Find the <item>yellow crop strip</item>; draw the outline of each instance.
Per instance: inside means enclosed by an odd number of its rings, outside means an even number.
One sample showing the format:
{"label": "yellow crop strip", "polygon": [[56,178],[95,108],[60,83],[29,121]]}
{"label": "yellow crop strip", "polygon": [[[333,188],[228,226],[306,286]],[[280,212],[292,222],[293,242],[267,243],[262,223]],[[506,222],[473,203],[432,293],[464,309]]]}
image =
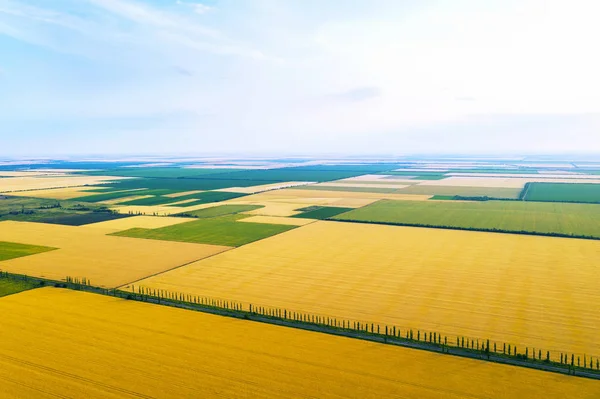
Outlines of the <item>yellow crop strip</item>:
{"label": "yellow crop strip", "polygon": [[214,397],[291,398],[307,397],[332,398],[465,398],[498,399],[507,398],[550,399],[570,397],[588,399],[600,397],[600,384],[595,381],[367,342],[153,305],[80,292],[49,288],[44,288],[0,298],[0,337],[0,398],[17,397],[27,399],[66,397],[95,399],[114,398],[210,398]]}
{"label": "yellow crop strip", "polygon": [[39,245],[57,248],[57,250],[0,262],[0,270],[57,280],[64,280],[66,276],[89,279],[93,285],[112,287],[152,275],[229,249],[229,247],[221,246],[138,239],[103,235],[107,232],[100,228],[67,226],[39,223],[4,221],[0,223],[0,241],[7,241],[25,244]]}
{"label": "yellow crop strip", "polygon": [[550,350],[556,359],[561,355],[559,351],[600,356],[600,342],[596,329],[600,324],[600,307],[593,305],[600,297],[597,286],[600,276],[600,241],[348,223],[321,221],[242,247],[136,283],[141,286],[280,308],[365,322],[372,322],[433,332],[506,342],[523,348]]}

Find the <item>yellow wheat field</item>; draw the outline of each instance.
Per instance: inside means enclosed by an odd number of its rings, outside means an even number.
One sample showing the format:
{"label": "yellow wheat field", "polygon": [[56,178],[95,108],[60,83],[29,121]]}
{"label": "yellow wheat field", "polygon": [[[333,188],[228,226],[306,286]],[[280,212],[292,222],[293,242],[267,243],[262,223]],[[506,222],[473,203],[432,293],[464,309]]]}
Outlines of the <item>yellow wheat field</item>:
{"label": "yellow wheat field", "polygon": [[25,191],[18,192],[19,196],[27,197],[44,198],[62,200],[67,200],[75,198],[93,195],[97,195],[99,193],[88,191],[96,187],[83,186],[81,187],[70,187],[64,188],[48,189]]}
{"label": "yellow wheat field", "polygon": [[549,350],[558,350],[600,356],[600,307],[594,306],[600,298],[597,282],[600,278],[600,241],[461,231],[319,221],[276,236],[241,247],[137,283],[144,286],[244,302],[349,319],[486,339]]}
{"label": "yellow wheat field", "polygon": [[139,228],[154,229],[196,220],[195,218],[173,217],[141,216],[134,216],[125,218],[117,219],[101,222],[89,224],[80,227],[87,229],[97,229],[102,234],[107,234],[127,230],[133,228]]}
{"label": "yellow wheat field", "polygon": [[0,262],[0,270],[58,280],[64,279],[66,276],[90,278],[92,284],[107,287],[113,287],[182,265],[229,249],[229,247],[209,245],[138,239],[103,235],[103,229],[25,222],[2,221],[0,225],[0,241],[47,246],[59,249],[47,252]]}
{"label": "yellow wheat field", "polygon": [[592,399],[600,396],[600,384],[596,381],[466,359],[235,319],[56,288],[44,288],[0,298],[0,337],[0,398],[42,399],[59,397],[96,399],[115,398],[319,398],[500,399],[504,398],[553,399],[565,398]]}
{"label": "yellow wheat field", "polygon": [[279,224],[288,225],[303,226],[315,222],[315,219],[297,218],[288,217],[266,216],[253,216],[238,220],[238,222],[264,223],[269,224]]}

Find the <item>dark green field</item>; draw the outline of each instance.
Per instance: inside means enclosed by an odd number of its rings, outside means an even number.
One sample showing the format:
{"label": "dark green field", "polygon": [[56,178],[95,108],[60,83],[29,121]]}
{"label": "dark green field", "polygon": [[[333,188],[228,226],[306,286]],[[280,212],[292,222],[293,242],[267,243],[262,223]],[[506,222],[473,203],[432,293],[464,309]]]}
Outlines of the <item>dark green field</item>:
{"label": "dark green field", "polygon": [[382,174],[396,176],[406,176],[412,179],[417,180],[439,180],[447,177],[445,172],[438,172],[408,171],[390,171],[386,172],[379,173]]}
{"label": "dark green field", "polygon": [[[16,258],[40,253],[49,251],[55,249],[50,247],[38,246],[0,241],[0,261],[2,261]],[[1,270],[1,264],[0,267]]]}
{"label": "dark green field", "polygon": [[128,190],[124,191],[116,189],[111,189],[110,191],[108,190],[99,194],[84,196],[72,199],[76,201],[89,202],[97,202],[108,201],[133,196],[148,195],[152,195],[157,196],[177,193],[180,190],[158,189],[150,189]]}
{"label": "dark green field", "polygon": [[590,238],[600,238],[600,206],[590,204],[547,203],[516,201],[486,201],[466,202],[444,201],[408,201],[383,200],[332,218],[340,220],[414,226],[435,227],[537,234],[568,236]]}
{"label": "dark green field", "polygon": [[265,207],[262,205],[221,205],[208,208],[187,212],[184,214],[178,214],[178,216],[194,217],[199,218],[210,218],[217,217],[251,211]]}
{"label": "dark green field", "polygon": [[8,278],[0,277],[0,297],[1,297],[17,293],[38,287],[40,286],[33,283],[34,282],[19,280],[15,280]]}
{"label": "dark green field", "polygon": [[353,210],[353,208],[333,207],[329,207],[313,206],[307,208],[299,209],[304,211],[303,213],[291,216],[297,218],[318,219],[320,220],[329,218]]}
{"label": "dark green field", "polygon": [[78,225],[85,224],[97,221],[109,220],[123,216],[115,215],[104,206],[70,200],[63,200],[43,199],[23,197],[12,197],[0,196],[0,221],[6,220],[24,221],[63,224],[74,224]]}
{"label": "dark green field", "polygon": [[558,202],[595,203],[600,203],[600,184],[572,183],[539,183],[528,183],[526,187],[523,191],[525,201],[531,201]]}
{"label": "dark green field", "polygon": [[270,224],[238,222],[238,220],[248,217],[247,215],[241,215],[237,214],[212,218],[201,219],[176,225],[155,229],[148,229],[136,228],[116,233],[113,235],[130,237],[174,241],[230,246],[239,246],[277,234],[290,230],[297,226],[291,226]]}

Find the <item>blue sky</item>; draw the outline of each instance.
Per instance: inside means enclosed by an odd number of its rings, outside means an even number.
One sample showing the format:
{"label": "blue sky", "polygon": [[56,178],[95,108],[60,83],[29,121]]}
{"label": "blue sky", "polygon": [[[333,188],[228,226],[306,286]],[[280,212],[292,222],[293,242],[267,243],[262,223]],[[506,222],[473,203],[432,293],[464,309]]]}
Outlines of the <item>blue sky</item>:
{"label": "blue sky", "polygon": [[83,154],[181,153],[212,154],[386,153],[536,153],[600,151],[600,57],[596,49],[600,28],[596,20],[600,6],[596,1],[509,0],[497,1],[415,1],[235,0],[222,1],[146,0],[0,0],[0,156]]}

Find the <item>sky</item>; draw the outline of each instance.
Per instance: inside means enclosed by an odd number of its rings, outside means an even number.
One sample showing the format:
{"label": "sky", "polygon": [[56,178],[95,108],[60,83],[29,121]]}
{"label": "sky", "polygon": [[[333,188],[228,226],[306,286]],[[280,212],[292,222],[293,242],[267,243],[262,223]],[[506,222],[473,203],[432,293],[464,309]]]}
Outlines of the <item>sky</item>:
{"label": "sky", "polygon": [[595,1],[480,0],[222,0],[0,0],[0,156],[84,154],[378,154],[447,153],[474,154],[573,153],[600,152],[600,54],[598,50],[600,2]]}

